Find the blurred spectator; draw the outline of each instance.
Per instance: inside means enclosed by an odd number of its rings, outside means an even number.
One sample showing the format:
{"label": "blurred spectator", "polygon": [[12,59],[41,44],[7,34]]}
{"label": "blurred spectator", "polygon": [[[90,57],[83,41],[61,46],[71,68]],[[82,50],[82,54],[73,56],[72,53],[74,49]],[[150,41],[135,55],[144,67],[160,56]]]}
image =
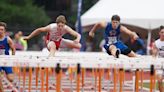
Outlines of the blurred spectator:
{"label": "blurred spectator", "polygon": [[99,47],[101,50],[101,51],[106,52],[105,47],[104,49],[105,41],[104,39],[100,42]]}
{"label": "blurred spectator", "polygon": [[41,50],[45,48],[46,48],[46,36],[44,36],[46,35],[42,36],[40,41],[38,43],[39,49]]}
{"label": "blurred spectator", "polygon": [[18,34],[20,36],[19,40],[20,42],[23,46],[23,50],[27,50],[28,46],[27,41],[23,39],[23,32],[21,31],[19,31]]}
{"label": "blurred spectator", "polygon": [[[130,38],[129,39],[125,44],[136,53],[141,55],[145,55],[146,53],[146,47],[143,39],[139,38],[135,40],[134,40]],[[137,34],[138,36],[140,35],[138,34]]]}
{"label": "blurred spectator", "polygon": [[41,37],[43,38],[40,39],[43,39],[39,42],[39,46],[40,50],[43,50],[41,51],[45,53],[49,53],[49,52],[47,48],[46,43],[47,36],[45,35]]}
{"label": "blurred spectator", "polygon": [[19,42],[20,37],[17,32],[14,36],[14,40],[13,40],[15,47],[16,50],[23,50],[23,46],[20,42],[20,40]]}
{"label": "blurred spectator", "polygon": [[5,36],[12,36],[13,34],[13,32],[6,31],[8,32],[4,33],[7,35]]}
{"label": "blurred spectator", "polygon": [[92,38],[91,37],[87,37],[86,42],[86,51],[92,51],[93,43],[92,42]]}

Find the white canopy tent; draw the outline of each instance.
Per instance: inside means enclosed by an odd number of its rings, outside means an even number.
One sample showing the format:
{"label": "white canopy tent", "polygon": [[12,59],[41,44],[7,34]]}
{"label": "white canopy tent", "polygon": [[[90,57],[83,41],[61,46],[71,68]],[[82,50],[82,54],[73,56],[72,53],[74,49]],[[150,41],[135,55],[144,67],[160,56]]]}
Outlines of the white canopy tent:
{"label": "white canopy tent", "polygon": [[164,8],[163,3],[164,5],[164,0],[99,0],[97,3],[81,16],[82,25],[83,27],[95,24],[96,23],[102,21],[110,21],[112,15],[117,14],[121,17],[121,23],[131,25],[140,27],[148,30],[148,37],[147,44],[150,44],[151,36],[151,29],[153,29],[157,28],[161,25],[164,25]]}
{"label": "white canopy tent", "polygon": [[104,20],[105,21],[110,21],[112,15],[114,14],[118,14],[121,18],[121,23],[128,24],[144,28],[149,29],[153,29],[158,27],[162,24],[164,24],[164,8],[163,3],[164,5],[164,0],[99,0],[97,3],[81,16],[82,26],[86,26],[95,24],[96,23]]}

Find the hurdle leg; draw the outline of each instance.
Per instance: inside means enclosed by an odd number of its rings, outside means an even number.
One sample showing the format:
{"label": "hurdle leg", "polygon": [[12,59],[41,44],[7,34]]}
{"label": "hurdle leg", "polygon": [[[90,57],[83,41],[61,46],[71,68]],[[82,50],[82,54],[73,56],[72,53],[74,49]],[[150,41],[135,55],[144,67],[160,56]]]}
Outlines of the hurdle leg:
{"label": "hurdle leg", "polygon": [[99,69],[99,74],[98,79],[99,77],[98,81],[99,85],[98,86],[98,92],[101,92],[102,87],[101,82],[102,84],[101,78],[102,80],[102,69]]}
{"label": "hurdle leg", "polygon": [[119,71],[120,76],[119,74],[120,82],[120,90],[119,88],[120,91],[118,92],[122,92],[123,82],[123,70],[122,67]]}
{"label": "hurdle leg", "polygon": [[53,75],[53,71],[52,68],[48,68],[48,72],[49,76],[52,76]]}
{"label": "hurdle leg", "polygon": [[153,80],[154,88],[154,92],[155,92],[156,88],[156,70],[154,70],[154,82]]}
{"label": "hurdle leg", "polygon": [[18,67],[18,81],[19,79],[18,83],[19,87],[18,88],[19,92],[20,92],[20,88],[21,84],[20,86],[21,78],[21,71],[19,65]]}
{"label": "hurdle leg", "polygon": [[125,70],[123,68],[123,73],[122,78],[123,76],[122,80],[123,78],[123,86],[122,91],[124,92],[124,90],[125,84],[124,86],[125,78]]}
{"label": "hurdle leg", "polygon": [[61,79],[60,86],[60,92],[63,92],[62,87],[62,78],[63,70],[61,68],[60,73],[60,81]]}
{"label": "hurdle leg", "polygon": [[80,67],[81,69],[80,64],[78,64],[77,67],[77,87],[76,92],[80,92],[80,74],[81,70]]}
{"label": "hurdle leg", "polygon": [[117,92],[117,71],[115,67],[113,71],[114,71],[114,79],[113,77],[114,83],[114,89],[113,87],[114,92]]}
{"label": "hurdle leg", "polygon": [[12,67],[13,73],[17,74],[18,72],[17,71],[17,67],[13,67],[13,69]]}
{"label": "hurdle leg", "polygon": [[108,69],[107,72],[107,92],[110,92],[110,75],[111,77],[110,73],[110,69]]}
{"label": "hurdle leg", "polygon": [[143,91],[143,70],[142,68],[140,74],[141,72],[141,79],[140,77],[141,81],[140,85],[141,87],[141,92]]}
{"label": "hurdle leg", "polygon": [[102,87],[100,87],[104,89],[105,87],[104,83],[105,81],[105,76],[104,75],[105,69],[102,69],[101,76],[102,74],[102,83],[101,81]]}
{"label": "hurdle leg", "polygon": [[73,81],[73,72],[72,68],[68,68],[69,72],[68,71],[69,75],[70,85],[70,89],[71,91],[69,92],[73,92],[72,81],[73,83],[72,79]]}
{"label": "hurdle leg", "polygon": [[95,92],[97,89],[97,79],[98,71],[99,70],[95,69]]}
{"label": "hurdle leg", "polygon": [[135,92],[139,92],[139,69],[137,69],[135,75],[136,77],[135,82]]}
{"label": "hurdle leg", "polygon": [[18,88],[20,92],[20,77],[21,79],[20,75],[21,77],[20,71],[20,67],[19,66],[15,66],[14,68],[13,66],[14,76],[18,76],[18,84],[16,81],[15,83],[17,90]]}
{"label": "hurdle leg", "polygon": [[31,88],[32,76],[32,68],[30,66],[29,71],[29,89],[28,87],[29,92],[31,92]]}
{"label": "hurdle leg", "polygon": [[0,92],[4,92],[3,86],[2,83],[2,75],[0,71]]}
{"label": "hurdle leg", "polygon": [[41,87],[40,91],[43,92],[44,92],[44,71],[45,73],[44,69],[41,69]]}
{"label": "hurdle leg", "polygon": [[[92,81],[93,86],[95,84],[95,71],[96,70],[92,69],[92,76],[93,74]],[[95,87],[93,87],[93,88],[94,88]]]}
{"label": "hurdle leg", "polygon": [[155,77],[154,70],[154,65],[151,65],[150,72],[150,92],[153,92],[154,84],[154,77],[155,79],[154,75]]}
{"label": "hurdle leg", "polygon": [[25,90],[26,78],[26,67],[23,67],[23,92]]}
{"label": "hurdle leg", "polygon": [[60,64],[58,63],[55,70],[56,72],[56,92],[61,92],[61,71]]}
{"label": "hurdle leg", "polygon": [[49,70],[50,69],[46,68],[46,92],[48,92],[49,88]]}
{"label": "hurdle leg", "polygon": [[85,70],[86,69],[82,68],[82,92],[84,92],[84,80],[85,74]]}
{"label": "hurdle leg", "polygon": [[39,71],[39,67],[37,67],[36,70],[35,82],[37,83],[35,83],[36,87],[36,92],[38,91],[38,79]]}

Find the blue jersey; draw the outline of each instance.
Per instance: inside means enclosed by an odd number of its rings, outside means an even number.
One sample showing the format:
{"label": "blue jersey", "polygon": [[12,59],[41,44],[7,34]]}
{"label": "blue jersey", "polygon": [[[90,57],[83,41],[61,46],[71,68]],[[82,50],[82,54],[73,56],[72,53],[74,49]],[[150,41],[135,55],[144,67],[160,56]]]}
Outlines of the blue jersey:
{"label": "blue jersey", "polygon": [[123,42],[119,40],[120,34],[121,33],[120,30],[120,24],[117,29],[113,29],[112,26],[112,24],[110,23],[108,23],[105,29],[105,43],[104,47],[109,55],[111,55],[111,52],[109,50],[110,45],[112,45],[117,46],[115,47],[121,51],[121,55],[122,54],[126,55],[130,53],[131,51]]}
{"label": "blue jersey", "polygon": [[[9,51],[10,47],[8,43],[8,37],[6,35],[4,38],[0,40],[0,55],[9,55]],[[12,68],[13,67],[0,67],[0,73],[3,69],[6,73],[7,74],[12,74],[13,73]]]}
{"label": "blue jersey", "polygon": [[9,51],[10,47],[8,43],[8,39],[7,38],[9,37],[5,36],[4,38],[0,40],[0,55],[9,55]]}
{"label": "blue jersey", "polygon": [[105,29],[105,40],[106,44],[113,44],[117,42],[118,42],[120,34],[120,24],[117,29],[113,29],[112,26],[112,24],[110,23],[108,23]]}

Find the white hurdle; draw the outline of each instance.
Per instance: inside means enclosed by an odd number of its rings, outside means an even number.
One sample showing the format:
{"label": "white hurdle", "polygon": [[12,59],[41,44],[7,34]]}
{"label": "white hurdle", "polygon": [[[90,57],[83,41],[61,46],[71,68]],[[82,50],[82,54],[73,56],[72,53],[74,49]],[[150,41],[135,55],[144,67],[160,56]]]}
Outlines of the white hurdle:
{"label": "white hurdle", "polygon": [[[136,81],[135,92],[139,92],[139,86],[138,82],[139,78],[138,79],[139,73],[139,69],[142,69],[151,70],[152,77],[151,78],[151,83],[153,83],[154,73],[153,73],[155,69],[162,69],[164,66],[164,59],[162,58],[154,58],[150,56],[139,56],[135,58],[130,58],[122,55],[117,59],[112,56],[107,55],[106,53],[100,52],[57,52],[55,57],[52,57],[48,58],[48,53],[33,51],[28,51],[26,52],[17,52],[15,56],[10,55],[8,56],[4,55],[0,55],[0,66],[7,67],[7,66],[18,67],[18,68],[23,67],[29,67],[29,79],[31,79],[32,73],[32,68],[45,68],[47,70],[41,70],[41,75],[42,79],[41,83],[42,87],[41,88],[41,92],[44,92],[44,72],[46,72],[46,81],[47,86],[49,86],[48,82],[49,76],[48,72],[48,68],[55,68],[56,74],[56,92],[61,92],[61,79],[62,73],[61,69],[70,67],[73,68],[77,67],[77,88],[76,92],[80,92],[80,86],[81,88],[80,81],[80,72],[84,72],[83,68],[84,69],[94,69],[98,70],[98,74],[97,76],[99,79],[98,88],[99,92],[101,92],[102,87],[101,82],[102,77],[103,69],[114,69],[114,92],[116,92],[116,81],[117,83],[116,75],[116,71],[121,68],[120,72],[120,76],[123,76],[123,72],[122,69],[123,69],[126,70],[132,69],[137,70],[136,73]],[[120,92],[122,92],[122,84],[124,80],[120,79],[121,80],[120,85]],[[23,68],[24,75],[26,75],[25,70],[25,68]],[[150,89],[151,90],[153,89],[153,84],[151,84],[152,86]],[[36,69],[36,74],[38,74],[38,70]],[[46,86],[46,92],[48,89]],[[26,79],[25,76],[22,78]],[[84,78],[81,79],[84,81]],[[32,81],[28,82],[31,83],[31,82]],[[31,86],[30,83],[29,86]],[[31,88],[28,89],[31,90]]]}
{"label": "white hurdle", "polygon": [[116,68],[133,69],[150,69],[150,65],[154,65],[154,68],[157,69],[161,69],[164,65],[164,59],[162,58],[154,58],[150,56],[140,56],[136,58],[133,58],[125,57],[117,59],[111,56],[109,56],[104,53],[80,52],[57,52],[55,57],[51,58],[49,58],[46,56],[41,52],[16,52],[19,53],[14,56],[10,55],[11,56],[4,55],[0,55],[0,66],[16,66],[25,67],[23,66],[30,67],[56,67],[57,63],[60,63],[61,67],[64,68],[69,67],[67,66],[74,67],[79,63],[80,63],[81,67],[86,68]]}

